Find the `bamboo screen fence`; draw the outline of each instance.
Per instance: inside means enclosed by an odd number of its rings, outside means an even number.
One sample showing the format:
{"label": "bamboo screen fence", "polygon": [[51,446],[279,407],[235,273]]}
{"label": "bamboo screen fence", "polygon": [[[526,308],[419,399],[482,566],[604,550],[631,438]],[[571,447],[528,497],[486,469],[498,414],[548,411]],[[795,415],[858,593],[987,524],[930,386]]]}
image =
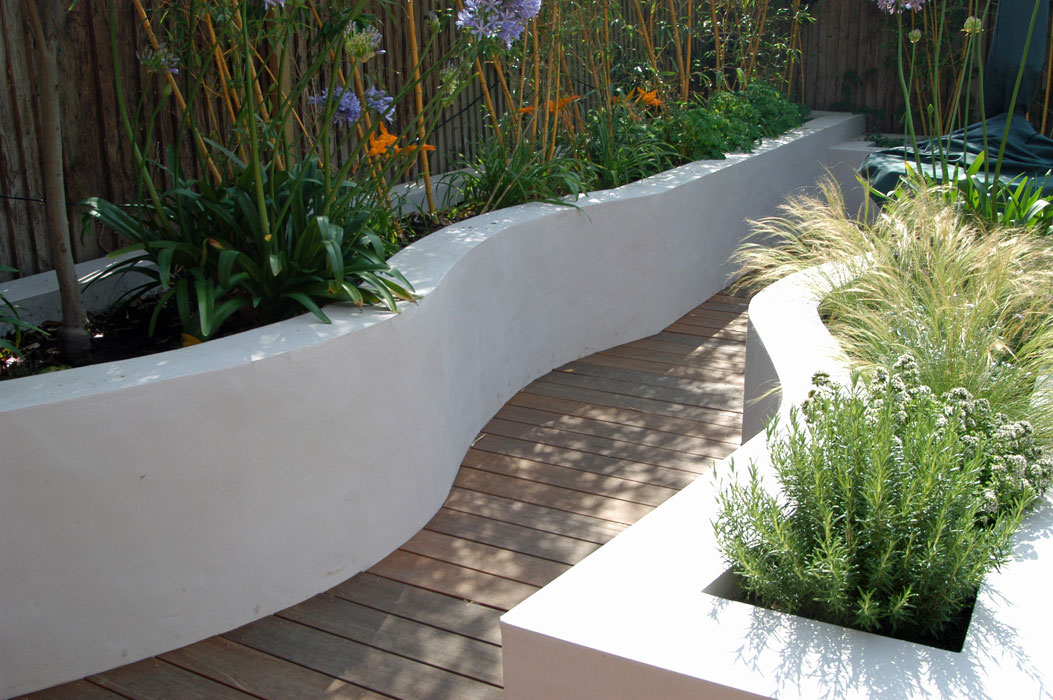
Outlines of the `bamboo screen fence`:
{"label": "bamboo screen fence", "polygon": [[[128,201],[135,195],[129,150],[117,112],[113,74],[115,54],[132,102],[141,96],[148,105],[161,84],[155,77],[143,78],[137,55],[144,43],[136,15],[129,2],[117,0],[117,51],[111,49],[110,0],[79,0],[74,6],[58,49],[64,131],[63,142],[67,193],[77,261],[97,257],[118,246],[115,239],[84,234],[80,219],[84,209],[75,203],[95,194],[116,201]],[[815,21],[803,27],[800,38],[802,70],[794,76],[795,97],[815,109],[840,109],[866,112],[871,130],[895,131],[902,100],[889,45],[895,40],[890,25],[870,0],[823,0],[808,6]],[[0,0],[0,263],[24,275],[52,269],[45,232],[45,210],[40,166],[39,113],[35,98],[36,74],[20,0]],[[484,119],[478,84],[473,82],[444,113],[442,123],[430,141],[436,147],[432,167],[436,173],[451,165],[453,155],[466,151],[475,136],[483,134]],[[379,12],[383,20],[384,47],[387,53],[378,59],[391,76],[411,67],[403,19]],[[159,154],[173,139],[174,121],[162,124],[156,136]],[[431,10],[448,5],[448,0],[425,0],[417,3],[420,27]],[[631,15],[629,0],[619,0],[625,4],[625,17]],[[1040,103],[1032,113],[1034,117],[1044,109]],[[398,117],[410,118],[404,110]]]}

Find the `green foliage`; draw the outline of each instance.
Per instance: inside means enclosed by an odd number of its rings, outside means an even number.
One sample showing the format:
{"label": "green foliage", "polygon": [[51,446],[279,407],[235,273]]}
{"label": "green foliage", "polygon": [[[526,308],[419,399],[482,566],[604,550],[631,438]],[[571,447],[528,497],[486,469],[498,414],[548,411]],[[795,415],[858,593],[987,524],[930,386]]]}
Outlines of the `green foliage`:
{"label": "green foliage", "polygon": [[[0,358],[5,351],[17,357],[21,356],[20,349],[22,331],[27,330],[44,333],[40,328],[21,320],[16,307],[2,294],[0,294],[0,327],[9,326],[13,329],[13,341],[0,336]],[[13,268],[0,265],[0,273],[13,273],[17,271]]]}
{"label": "green foliage", "polygon": [[639,114],[628,104],[620,103],[607,110],[597,110],[590,113],[586,121],[586,136],[582,152],[595,173],[597,186],[601,188],[617,187],[662,171],[672,167],[678,163],[676,151],[665,139],[662,130],[655,120],[646,115]]}
{"label": "green foliage", "polygon": [[720,114],[708,110],[702,105],[694,105],[673,107],[667,110],[663,123],[666,139],[675,145],[676,151],[688,161],[707,159],[723,159],[728,151],[734,150],[728,140],[727,134],[732,132],[733,128],[728,118]]}
{"label": "green foliage", "polygon": [[[118,253],[133,251],[139,253],[111,268],[109,275],[133,269],[149,278],[135,294],[160,293],[155,321],[162,305],[174,299],[185,333],[204,340],[212,336],[229,317],[240,309],[264,322],[279,320],[305,310],[328,322],[319,302],[346,301],[358,304],[379,302],[394,312],[396,299],[412,299],[407,281],[385,262],[382,240],[364,225],[371,212],[357,206],[358,191],[354,183],[330,184],[314,160],[305,160],[288,170],[274,172],[272,165],[256,170],[242,163],[232,179],[215,188],[208,180],[186,181],[176,177],[177,186],[163,195],[161,213],[153,206],[133,204],[121,207],[97,198],[89,200],[90,216],[134,243]],[[258,206],[257,192],[262,192],[263,211]]]}
{"label": "green foliage", "polygon": [[[1007,558],[1012,537],[1031,492],[1024,488],[991,518],[985,482],[996,465],[985,450],[1001,428],[984,419],[971,425],[954,397],[939,398],[918,382],[917,367],[905,357],[888,372],[878,372],[868,387],[856,382],[848,393],[818,374],[811,397],[802,407],[804,426],[793,412],[787,436],[778,438],[774,428],[767,433],[770,455],[784,496],[778,499],[765,489],[754,465],[748,481],[722,492],[716,530],[722,552],[742,578],[744,589],[768,607],[829,622],[911,638],[932,639],[954,621],[975,595],[984,575]],[[1012,449],[1012,440],[1000,440],[995,450]]]}
{"label": "green foliage", "polygon": [[890,202],[872,222],[847,216],[839,191],[827,185],[824,197],[796,197],[784,209],[786,217],[756,223],[757,242],[744,246],[738,255],[744,271],[761,286],[792,273],[826,263],[838,263],[840,272],[826,282],[836,290],[826,296],[821,307],[847,356],[866,367],[889,362],[905,352],[914,355],[920,364],[921,380],[939,394],[962,385],[973,395],[988,400],[994,410],[1016,419],[1029,418],[1042,445],[1053,439],[1053,412],[1048,405],[1032,405],[1031,398],[1036,378],[1045,372],[1053,355],[1053,324],[1050,319],[1053,284],[1053,250],[1046,240],[1003,225],[978,226],[955,204],[947,204],[943,190],[927,187]]}
{"label": "green foliage", "polygon": [[[995,180],[984,172],[985,155],[982,151],[961,175],[956,168],[951,171],[950,186],[939,190],[946,201],[959,206],[981,226],[986,227],[991,224],[1018,226],[1040,235],[1048,235],[1053,227],[1053,207],[1049,198],[1042,193],[1049,176],[1043,179],[1021,177],[1008,182],[1003,179]],[[936,186],[940,181],[928,167],[916,170],[908,165],[908,176],[900,182],[892,196],[898,198],[909,196],[911,192],[919,188]]]}
{"label": "green foliage", "polygon": [[[462,194],[472,213],[479,213],[532,201],[559,203],[564,195],[578,196],[587,189],[588,168],[567,149],[558,147],[552,157],[546,157],[539,145],[529,138],[518,138],[508,145],[491,133],[491,138],[483,140],[472,157],[462,162]],[[511,131],[511,123],[505,123],[504,133]]]}
{"label": "green foliage", "polygon": [[759,81],[753,81],[745,91],[745,95],[752,108],[757,120],[757,130],[761,137],[769,138],[778,136],[802,124],[809,111],[806,106],[793,103],[786,99],[784,95],[766,83]]}
{"label": "green foliage", "polygon": [[754,82],[745,91],[723,93],[710,99],[708,106],[698,102],[667,108],[663,116],[664,137],[684,160],[721,159],[729,152],[749,152],[757,139],[777,136],[801,125],[807,112],[806,108],[788,101],[782,94],[762,82]]}
{"label": "green foliage", "polygon": [[751,152],[755,142],[763,136],[758,113],[745,93],[739,92],[718,92],[711,97],[708,104],[709,109],[715,113],[726,118],[728,126],[726,137],[731,150],[735,152]]}

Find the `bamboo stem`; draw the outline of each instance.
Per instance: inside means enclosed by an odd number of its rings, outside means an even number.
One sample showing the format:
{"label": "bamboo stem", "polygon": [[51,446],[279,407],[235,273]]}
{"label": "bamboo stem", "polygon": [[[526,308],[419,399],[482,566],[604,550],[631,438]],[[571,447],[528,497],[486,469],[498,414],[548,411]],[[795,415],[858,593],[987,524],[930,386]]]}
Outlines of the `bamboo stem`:
{"label": "bamboo stem", "polygon": [[407,30],[409,35],[411,58],[413,64],[414,94],[419,143],[417,151],[425,181],[425,190],[430,214],[436,212],[434,193],[432,186],[428,155],[424,147],[427,134],[423,118],[423,87],[421,83],[421,78],[415,14],[414,0],[407,0],[407,13],[408,23]]}
{"label": "bamboo stem", "polygon": [[[205,162],[206,166],[216,185],[221,184],[222,178],[208,151],[203,138],[191,124],[190,129],[193,131],[198,148]],[[132,1],[149,42],[155,51],[159,51],[161,46],[153,32],[150,20],[140,0]],[[172,91],[173,96],[181,112],[185,114],[187,110],[186,103],[172,73],[165,71],[164,75]]]}

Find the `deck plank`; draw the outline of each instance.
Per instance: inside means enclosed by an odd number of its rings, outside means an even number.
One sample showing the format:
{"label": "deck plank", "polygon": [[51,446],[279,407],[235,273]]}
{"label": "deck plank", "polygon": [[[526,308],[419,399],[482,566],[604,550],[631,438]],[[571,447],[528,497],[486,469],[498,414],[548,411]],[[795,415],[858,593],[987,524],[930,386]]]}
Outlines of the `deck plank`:
{"label": "deck plank", "polygon": [[492,419],[483,429],[484,433],[535,443],[559,447],[616,458],[620,456],[634,462],[698,473],[704,471],[716,460],[720,459],[734,451],[734,446],[727,443],[712,443],[706,447],[706,454],[701,455],[595,435],[532,425],[500,419]]}
{"label": "deck plank", "polygon": [[577,538],[597,544],[604,544],[625,529],[626,525],[590,515],[583,515],[547,506],[541,506],[516,499],[502,497],[461,488],[455,485],[445,503],[446,508],[528,527],[542,531]]}
{"label": "deck plank", "polygon": [[573,565],[598,548],[598,544],[575,538],[548,533],[542,537],[536,530],[514,524],[444,508],[426,525],[426,529],[475,541],[513,551],[569,565]]}
{"label": "deck plank", "polygon": [[397,550],[370,569],[372,573],[440,593],[495,608],[502,611],[507,611],[536,591],[538,587],[479,571],[447,563],[401,550]]}
{"label": "deck plank", "polygon": [[143,700],[251,700],[252,696],[155,658],[151,658],[93,676],[89,677],[89,681],[120,694]]}
{"label": "deck plank", "polygon": [[727,450],[728,446],[735,447],[729,440],[716,439],[709,437],[683,435],[675,433],[576,416],[570,416],[560,413],[511,405],[507,405],[497,414],[496,418],[523,423],[539,427],[549,428],[649,446],[701,456],[709,456],[714,454],[713,450]]}
{"label": "deck plank", "polygon": [[500,646],[447,632],[434,627],[382,612],[336,597],[321,594],[279,613],[280,617],[394,654],[495,685],[502,684]]}
{"label": "deck plank", "polygon": [[17,697],[11,700],[127,700],[127,696],[121,695],[84,680],[79,680],[67,684]]}
{"label": "deck plank", "polygon": [[455,481],[455,486],[483,493],[561,509],[569,512],[593,516],[624,524],[631,524],[654,508],[650,506],[589,493],[491,473],[465,467],[461,469]]}
{"label": "deck plank", "polygon": [[220,637],[214,637],[163,655],[162,659],[186,670],[231,685],[240,690],[268,700],[316,700],[323,697],[327,700],[385,700],[384,696],[326,675]]}
{"label": "deck plank", "polygon": [[521,406],[569,416],[580,417],[647,429],[651,431],[737,443],[741,440],[741,430],[735,427],[689,420],[629,409],[623,409],[564,398],[534,394],[524,390],[512,398],[506,406]]}
{"label": "deck plank", "polygon": [[479,466],[473,463],[478,457],[476,452],[486,452],[599,474],[616,475],[620,478],[679,489],[684,487],[695,478],[695,473],[670,467],[636,462],[621,458],[608,456],[557,446],[538,443],[492,434],[486,434],[477,441],[467,455],[463,466]]}
{"label": "deck plank", "polygon": [[498,700],[502,696],[500,688],[362,644],[275,616],[270,616],[223,635],[227,639],[305,667],[380,693],[410,700],[430,700],[436,698],[463,698],[467,700]]}
{"label": "deck plank", "polygon": [[464,465],[499,474],[592,493],[653,506],[660,504],[676,493],[678,489],[651,484],[640,480],[633,480],[589,472],[584,474],[576,468],[564,467],[505,455],[486,452],[473,448],[465,459]]}
{"label": "deck plank", "polygon": [[445,503],[424,528],[375,566],[306,601],[228,633],[144,661],[28,696],[42,700],[240,700],[251,697],[263,700],[495,699],[502,697],[500,615],[576,564],[733,451],[740,441],[748,290],[723,290],[657,334],[571,362],[540,377],[512,398],[484,427],[467,452]]}
{"label": "deck plank", "polygon": [[424,528],[399,548],[412,553],[531,585],[541,587],[569,569],[568,565],[429,530]]}
{"label": "deck plank", "polygon": [[501,643],[499,620],[501,611],[486,606],[372,574],[363,572],[331,589],[328,594],[365,606],[449,631],[459,635],[494,644]]}

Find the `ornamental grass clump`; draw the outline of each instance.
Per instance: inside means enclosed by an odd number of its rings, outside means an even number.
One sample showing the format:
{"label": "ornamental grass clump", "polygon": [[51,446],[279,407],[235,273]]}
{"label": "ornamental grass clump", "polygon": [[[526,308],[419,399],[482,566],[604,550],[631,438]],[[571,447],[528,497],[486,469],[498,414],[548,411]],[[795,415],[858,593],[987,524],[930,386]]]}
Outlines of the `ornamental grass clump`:
{"label": "ornamental grass clump", "polygon": [[[823,375],[816,375],[809,399],[791,416],[785,435],[770,427],[767,446],[782,493],[773,496],[766,488],[754,464],[747,479],[722,492],[715,526],[720,549],[755,602],[779,611],[936,645],[967,624],[968,610],[986,573],[1007,560],[1011,537],[1036,492],[1025,474],[1041,474],[1040,485],[1048,488],[1050,464],[1011,436],[1024,434],[1027,428],[984,410],[962,391],[938,397],[918,380],[918,364],[904,356],[889,370],[879,370],[866,386],[856,377],[850,390],[834,385]],[[1001,490],[1005,462],[1023,462],[1013,487]]]}
{"label": "ornamental grass clump", "polygon": [[945,201],[937,187],[921,187],[889,201],[872,221],[847,215],[840,191],[827,183],[822,196],[793,198],[784,208],[785,216],[756,223],[754,240],[737,253],[746,277],[763,286],[787,275],[827,263],[837,263],[824,282],[831,289],[819,308],[849,359],[863,367],[892,362],[901,354],[911,353],[919,363],[921,381],[939,395],[960,386],[1014,420],[1028,418],[1041,445],[1053,438],[1053,414],[1048,403],[1031,400],[1036,381],[1051,365],[1053,334],[1050,313],[1053,303],[1053,250],[1048,239],[1000,224],[981,227],[959,207]]}

